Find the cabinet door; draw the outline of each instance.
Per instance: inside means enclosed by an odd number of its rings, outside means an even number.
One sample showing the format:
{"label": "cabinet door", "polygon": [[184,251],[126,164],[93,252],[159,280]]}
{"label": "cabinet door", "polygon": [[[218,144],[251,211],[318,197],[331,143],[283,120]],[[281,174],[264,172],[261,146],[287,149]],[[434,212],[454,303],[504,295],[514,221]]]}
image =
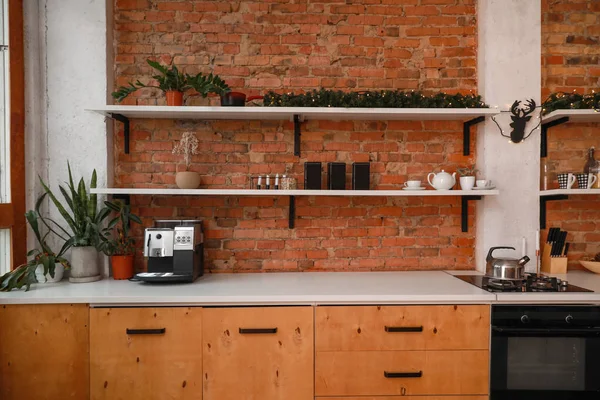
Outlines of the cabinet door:
{"label": "cabinet door", "polygon": [[202,399],[201,378],[202,369],[201,339],[201,308],[182,308],[98,308],[90,310],[90,319],[91,399],[96,400],[135,400]]}
{"label": "cabinet door", "polygon": [[203,323],[204,400],[312,400],[314,395],[314,350],[313,311],[312,307],[267,307],[263,308],[223,308],[205,309]]}
{"label": "cabinet door", "polygon": [[85,304],[70,305],[66,304],[55,305],[4,305],[0,307],[0,400],[40,400],[71,399],[79,400],[89,398],[89,358],[88,335],[89,309]]}

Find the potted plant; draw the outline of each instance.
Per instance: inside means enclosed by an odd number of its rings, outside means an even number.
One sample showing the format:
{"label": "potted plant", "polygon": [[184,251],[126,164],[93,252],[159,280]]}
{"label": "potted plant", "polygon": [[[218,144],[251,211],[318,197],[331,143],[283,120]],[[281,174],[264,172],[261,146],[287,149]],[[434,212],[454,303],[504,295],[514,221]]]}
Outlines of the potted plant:
{"label": "potted plant", "polygon": [[179,188],[184,189],[197,189],[200,183],[200,175],[196,172],[188,170],[191,164],[192,156],[199,154],[197,149],[198,149],[199,142],[194,132],[184,132],[181,139],[178,144],[175,145],[172,152],[174,154],[183,154],[186,168],[185,171],[179,171],[176,175],[176,183]]}
{"label": "potted plant", "polygon": [[128,86],[120,86],[112,95],[118,102],[122,101],[132,93],[142,88],[148,87],[161,89],[165,93],[168,106],[183,106],[183,93],[190,89],[195,89],[204,99],[211,93],[225,93],[230,90],[228,85],[217,75],[210,74],[206,75],[199,73],[196,76],[182,73],[175,65],[165,66],[155,61],[148,59],[147,63],[159,73],[153,77],[157,82],[159,86],[142,83],[139,79],[134,83],[128,81]]}
{"label": "potted plant", "polygon": [[[58,186],[66,203],[66,207],[60,202],[46,183],[40,178],[43,189],[59,212],[67,225],[69,229],[59,228],[68,235],[72,245],[71,254],[71,275],[69,280],[76,283],[91,282],[101,279],[98,262],[98,248],[100,244],[101,228],[102,221],[108,216],[110,209],[105,207],[98,211],[97,202],[97,195],[88,193],[83,177],[75,188],[70,167],[68,163],[69,180],[66,189],[62,186]],[[97,175],[94,169],[90,183],[90,188],[96,188]],[[51,221],[54,225],[60,226],[57,222]]]}
{"label": "potted plant", "polygon": [[131,213],[130,206],[120,201],[109,202],[105,201],[104,203],[106,207],[116,214],[109,222],[107,227],[103,230],[102,241],[100,248],[103,253],[111,257],[111,261],[113,278],[117,280],[131,278],[134,274],[134,264],[135,240],[130,235],[130,223],[134,222],[139,224],[143,223],[137,215]]}
{"label": "potted plant", "polygon": [[462,190],[472,190],[475,184],[475,176],[478,171],[474,166],[469,167],[459,168],[457,170],[460,176],[459,182],[460,180],[460,185]]}
{"label": "potted plant", "polygon": [[[32,284],[38,282],[58,282],[63,279],[64,270],[70,268],[70,264],[64,257],[65,252],[71,247],[72,242],[71,238],[66,240],[58,253],[54,252],[46,241],[47,238],[54,230],[50,228],[43,236],[40,231],[39,221],[44,221],[37,210],[30,210],[24,214],[27,221],[32,230],[37,241],[37,247],[28,252],[26,256],[31,257],[28,262],[7,273],[0,277],[0,291],[9,291],[13,289],[21,289],[24,285],[27,292]],[[45,195],[37,201],[38,208]],[[63,235],[57,234],[58,238]],[[43,222],[48,226],[46,221]]]}

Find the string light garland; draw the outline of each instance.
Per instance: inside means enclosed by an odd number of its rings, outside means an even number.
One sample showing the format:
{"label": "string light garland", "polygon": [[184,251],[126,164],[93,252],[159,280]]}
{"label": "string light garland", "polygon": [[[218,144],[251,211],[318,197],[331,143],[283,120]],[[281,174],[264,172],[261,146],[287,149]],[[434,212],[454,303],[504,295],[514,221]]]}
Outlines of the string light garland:
{"label": "string light garland", "polygon": [[264,95],[263,106],[268,107],[333,107],[356,108],[490,108],[482,100],[480,95],[447,94],[442,92],[429,96],[417,91],[404,92],[406,91],[394,90],[349,92],[321,89],[299,94],[289,93],[281,94],[270,91]]}
{"label": "string light garland", "polygon": [[569,109],[593,109],[599,112],[600,108],[600,93],[596,93],[593,89],[591,94],[579,94],[574,91],[573,93],[559,92],[551,94],[542,105],[542,115],[546,115],[556,110]]}

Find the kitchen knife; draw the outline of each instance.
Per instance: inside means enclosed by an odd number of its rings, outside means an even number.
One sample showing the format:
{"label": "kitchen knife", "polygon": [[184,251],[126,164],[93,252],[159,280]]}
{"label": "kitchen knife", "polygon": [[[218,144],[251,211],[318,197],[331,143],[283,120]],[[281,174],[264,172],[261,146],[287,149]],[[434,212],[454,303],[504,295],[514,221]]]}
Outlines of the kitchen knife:
{"label": "kitchen knife", "polygon": [[555,241],[556,237],[556,234],[561,230],[558,228],[550,228],[548,234],[547,239],[547,243],[551,243]]}
{"label": "kitchen knife", "polygon": [[558,243],[557,241],[553,241],[552,243],[551,241],[551,250],[550,255],[551,257],[555,257],[557,252]]}
{"label": "kitchen knife", "polygon": [[569,249],[570,245],[570,243],[566,243],[564,253],[565,258],[568,254]]}
{"label": "kitchen knife", "polygon": [[559,241],[559,256],[563,256],[564,254],[564,249],[566,242],[567,235],[567,231],[562,231],[561,234]]}

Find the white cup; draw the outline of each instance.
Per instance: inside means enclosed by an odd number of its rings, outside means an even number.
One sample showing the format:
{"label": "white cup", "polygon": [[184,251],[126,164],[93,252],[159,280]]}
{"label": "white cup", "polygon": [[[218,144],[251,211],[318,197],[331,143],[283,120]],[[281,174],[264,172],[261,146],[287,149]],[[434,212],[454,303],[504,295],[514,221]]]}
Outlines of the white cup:
{"label": "white cup", "polygon": [[479,188],[483,188],[491,186],[491,181],[489,180],[477,180],[476,183],[476,187]]}
{"label": "white cup", "polygon": [[413,189],[421,187],[421,181],[415,180],[410,180],[406,182],[405,181],[404,186],[407,188]]}

